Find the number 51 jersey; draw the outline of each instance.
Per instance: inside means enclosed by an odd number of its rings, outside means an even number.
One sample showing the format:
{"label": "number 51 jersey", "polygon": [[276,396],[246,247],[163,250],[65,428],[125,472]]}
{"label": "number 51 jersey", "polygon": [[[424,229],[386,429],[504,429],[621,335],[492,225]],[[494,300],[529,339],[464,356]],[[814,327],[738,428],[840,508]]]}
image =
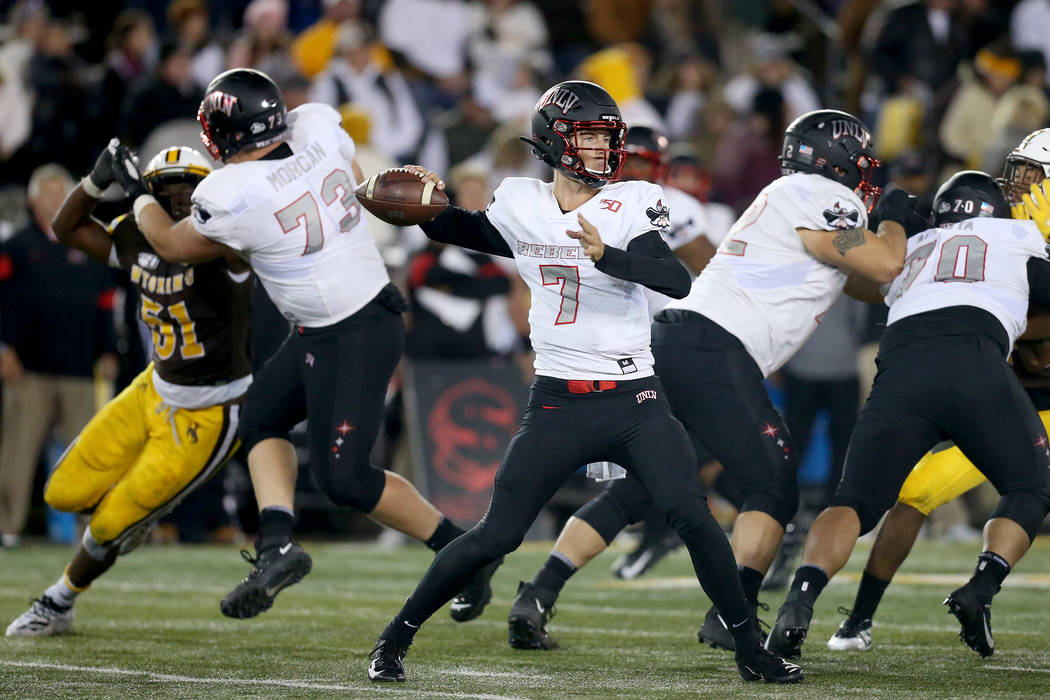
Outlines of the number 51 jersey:
{"label": "number 51 jersey", "polygon": [[1007,331],[1011,347],[1026,326],[1029,292],[1027,261],[1031,257],[1048,259],[1046,243],[1033,222],[1009,219],[973,218],[920,233],[908,239],[904,269],[889,286],[884,300],[890,308],[888,325],[906,317],[933,310],[954,306],[973,306],[994,314]]}
{"label": "number 51 jersey", "polygon": [[638,181],[611,183],[574,211],[562,212],[555,197],[552,184],[529,178],[506,178],[497,190],[485,216],[510,246],[520,275],[530,287],[532,300],[529,315],[531,343],[536,353],[535,370],[538,375],[567,379],[633,379],[653,375],[648,304],[640,285],[607,275],[597,269],[578,241],[567,236],[566,230],[579,231],[578,212],[597,228],[604,244],[625,250],[632,239],[648,231],[665,232],[669,223],[669,211],[660,186]]}
{"label": "number 51 jersey", "polygon": [[193,216],[196,229],[203,235],[245,254],[277,308],[294,324],[315,327],[331,326],[365,306],[390,280],[354,194],[355,183],[351,166],[356,146],[340,125],[339,113],[327,105],[307,104],[288,112],[286,142],[293,153],[287,157],[232,163],[209,174],[193,191]]}

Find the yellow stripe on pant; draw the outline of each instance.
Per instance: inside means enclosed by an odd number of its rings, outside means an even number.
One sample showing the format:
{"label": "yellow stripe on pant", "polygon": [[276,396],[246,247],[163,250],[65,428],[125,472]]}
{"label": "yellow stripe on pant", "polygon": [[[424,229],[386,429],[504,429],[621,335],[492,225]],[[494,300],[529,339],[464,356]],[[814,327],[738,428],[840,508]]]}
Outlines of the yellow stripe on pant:
{"label": "yellow stripe on pant", "polygon": [[151,364],[122,392],[99,411],[70,446],[49,479],[45,493],[46,503],[59,510],[73,512],[93,510],[89,525],[96,543],[107,544],[118,539],[136,524],[154,520],[172,509],[187,493],[209,477],[230,457],[239,445],[236,439],[238,406],[213,406],[200,409],[176,409],[166,405],[153,386]]}
{"label": "yellow stripe on pant", "polygon": [[[985,476],[966,458],[957,446],[935,454],[931,453],[924,456],[914,468],[903,485],[898,500],[926,515],[938,508],[986,481]],[[1050,410],[1040,412],[1040,417],[1045,427],[1050,431]]]}

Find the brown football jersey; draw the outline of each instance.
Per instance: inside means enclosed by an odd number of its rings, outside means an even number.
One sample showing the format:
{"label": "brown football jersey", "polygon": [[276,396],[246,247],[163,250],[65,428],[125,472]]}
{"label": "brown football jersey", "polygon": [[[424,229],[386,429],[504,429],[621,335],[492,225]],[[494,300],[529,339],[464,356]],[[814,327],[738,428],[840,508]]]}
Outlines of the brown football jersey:
{"label": "brown football jersey", "polygon": [[167,262],[157,255],[138,228],[132,216],[125,215],[112,222],[111,231],[116,260],[120,268],[128,271],[140,294],[140,315],[151,331],[153,348],[152,359],[160,378],[173,384],[195,386],[222,384],[250,374],[250,283],[245,279],[237,282],[224,259],[189,265]]}

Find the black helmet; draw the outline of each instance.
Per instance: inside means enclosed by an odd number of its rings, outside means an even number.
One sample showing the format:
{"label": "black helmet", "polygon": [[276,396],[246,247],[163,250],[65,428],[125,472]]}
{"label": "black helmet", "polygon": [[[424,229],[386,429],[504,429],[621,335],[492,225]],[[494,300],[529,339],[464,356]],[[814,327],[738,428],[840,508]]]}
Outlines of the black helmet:
{"label": "black helmet", "polygon": [[650,168],[647,174],[639,178],[649,182],[662,183],[667,175],[669,156],[669,143],[667,138],[650,127],[646,126],[632,126],[627,129],[625,151],[632,161],[636,158],[648,162]]}
{"label": "black helmet", "polygon": [[[625,155],[624,147],[626,127],[616,103],[604,89],[593,83],[582,81],[565,81],[550,88],[537,102],[532,119],[532,138],[524,140],[532,146],[534,155],[552,167],[579,181],[592,187],[600,187],[609,182],[618,180],[624,163]],[[604,129],[612,131],[609,148],[580,149],[576,133],[588,129]],[[605,151],[606,164],[602,173],[586,169],[580,155],[581,150]]]}
{"label": "black helmet", "polygon": [[872,174],[880,164],[872,149],[870,132],[859,119],[843,111],[825,109],[810,112],[795,119],[786,129],[780,161],[783,175],[799,172],[817,174],[841,183],[855,192],[871,211],[882,190],[871,183]]}
{"label": "black helmet", "polygon": [[941,185],[934,198],[932,207],[935,225],[939,225],[953,223],[977,217],[1010,218],[1010,207],[1002,191],[993,178],[984,172],[969,170],[956,173]]}
{"label": "black helmet", "polygon": [[225,161],[241,150],[259,148],[281,141],[286,128],[286,107],[279,88],[265,73],[250,69],[235,69],[219,74],[208,86],[198,112],[198,120],[202,125],[201,140],[213,158]]}

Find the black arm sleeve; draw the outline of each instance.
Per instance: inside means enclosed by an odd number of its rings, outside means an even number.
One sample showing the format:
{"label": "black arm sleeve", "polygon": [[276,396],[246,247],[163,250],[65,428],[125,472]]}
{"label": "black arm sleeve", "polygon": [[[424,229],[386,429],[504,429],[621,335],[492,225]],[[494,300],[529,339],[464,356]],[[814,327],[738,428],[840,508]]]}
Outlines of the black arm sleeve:
{"label": "black arm sleeve", "polygon": [[447,243],[498,256],[512,258],[513,254],[505,240],[487,218],[485,212],[468,211],[454,206],[449,206],[432,221],[420,225],[427,237],[438,242]]}
{"label": "black arm sleeve", "polygon": [[596,269],[608,275],[643,285],[657,292],[679,299],[685,297],[689,292],[691,280],[687,270],[675,256],[658,232],[654,230],[646,232],[630,241],[626,250],[620,249],[606,245],[603,256],[595,265]]}
{"label": "black arm sleeve", "polygon": [[1030,257],[1027,264],[1027,269],[1030,292],[1029,298],[1031,303],[1050,310],[1050,261]]}

